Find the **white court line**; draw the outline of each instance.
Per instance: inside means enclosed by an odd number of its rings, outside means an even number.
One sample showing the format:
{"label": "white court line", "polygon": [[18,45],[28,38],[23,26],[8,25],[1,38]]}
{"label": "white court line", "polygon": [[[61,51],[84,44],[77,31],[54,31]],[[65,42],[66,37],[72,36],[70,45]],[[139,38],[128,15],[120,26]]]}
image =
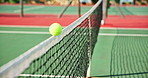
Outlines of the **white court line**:
{"label": "white court line", "polygon": [[86,78],[84,77],[79,77],[67,76],[54,75],[43,75],[31,74],[21,74],[18,76],[23,76],[28,77],[26,76],[33,77],[53,77],[66,78]]}
{"label": "white court line", "polygon": [[7,28],[11,27],[22,28],[49,28],[49,26],[34,26],[30,25],[24,26],[26,25],[0,25],[0,27],[9,27]]}
{"label": "white court line", "polygon": [[13,34],[11,33],[20,34],[51,34],[48,32],[34,32],[22,31],[0,31],[0,33],[8,33]]}
{"label": "white court line", "polygon": [[[23,10],[26,11],[37,9],[43,8],[45,6],[39,6],[37,7],[27,8]],[[20,12],[20,8],[19,10],[14,10],[14,13],[16,13]]]}
{"label": "white court line", "polygon": [[[11,33],[20,34],[51,34],[48,32],[35,32],[21,31],[0,31],[0,33],[8,33],[13,34]],[[97,35],[104,36],[143,36],[147,37],[148,35],[148,34],[118,34],[104,33],[100,33]]]}
{"label": "white court line", "polygon": [[104,33],[99,33],[100,36],[143,36],[147,37],[148,35],[148,34],[116,34]]}
{"label": "white court line", "polygon": [[148,30],[148,28],[121,28],[123,27],[119,28],[107,27],[102,27],[99,29],[117,29],[130,30]]}

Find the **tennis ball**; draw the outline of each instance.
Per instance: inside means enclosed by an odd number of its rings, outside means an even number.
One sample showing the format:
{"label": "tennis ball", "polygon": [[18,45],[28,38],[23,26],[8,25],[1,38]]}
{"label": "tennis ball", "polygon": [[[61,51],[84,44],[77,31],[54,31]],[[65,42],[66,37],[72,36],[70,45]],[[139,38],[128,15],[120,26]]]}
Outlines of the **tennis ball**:
{"label": "tennis ball", "polygon": [[59,36],[57,35],[61,34],[62,30],[62,26],[61,25],[57,23],[54,23],[50,25],[49,30],[50,34],[54,36]]}

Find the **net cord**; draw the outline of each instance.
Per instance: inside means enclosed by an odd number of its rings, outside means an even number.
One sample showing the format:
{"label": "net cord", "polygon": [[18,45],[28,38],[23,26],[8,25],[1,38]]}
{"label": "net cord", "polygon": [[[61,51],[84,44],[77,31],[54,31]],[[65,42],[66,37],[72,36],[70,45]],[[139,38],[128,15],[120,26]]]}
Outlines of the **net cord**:
{"label": "net cord", "polygon": [[29,67],[30,63],[34,60],[46,53],[47,50],[62,40],[64,36],[65,36],[70,32],[76,27],[84,21],[82,20],[84,20],[89,17],[89,16],[97,7],[98,6],[99,6],[102,1],[103,0],[99,0],[92,8],[81,17],[79,18],[75,21],[65,28],[63,30],[61,34],[61,35],[53,37],[55,36],[53,36],[42,42],[36,46],[27,51],[23,54],[19,56],[13,60],[4,65],[0,68],[0,78],[14,78],[20,75],[20,73],[22,73],[25,69]]}

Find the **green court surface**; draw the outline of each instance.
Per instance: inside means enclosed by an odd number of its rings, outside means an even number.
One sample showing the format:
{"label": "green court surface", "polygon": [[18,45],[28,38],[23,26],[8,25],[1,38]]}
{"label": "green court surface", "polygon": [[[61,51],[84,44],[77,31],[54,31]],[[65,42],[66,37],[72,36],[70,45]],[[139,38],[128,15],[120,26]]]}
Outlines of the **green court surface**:
{"label": "green court surface", "polygon": [[[60,14],[60,13],[64,7],[65,6],[36,6],[26,5],[28,6],[24,6],[24,13],[27,14]],[[120,8],[124,15],[148,15],[148,7],[144,6],[139,7],[133,6],[135,7],[131,6],[121,6]],[[0,13],[20,13],[20,6],[18,5],[0,5]],[[65,12],[64,14],[78,14],[78,7],[76,6],[70,6]],[[119,15],[119,12],[118,12],[116,7],[115,6],[111,6],[108,11],[109,11],[109,14],[112,15]],[[81,9],[81,14],[83,14],[87,12],[92,6],[82,6]]]}
{"label": "green court surface", "polygon": [[[121,12],[125,15],[148,15],[148,7],[138,7],[134,6],[136,7],[128,6],[121,6],[120,8]],[[110,7],[108,11],[110,15],[118,15],[121,14],[117,11],[117,7]]]}
{"label": "green court surface", "polygon": [[[91,67],[91,76],[103,77],[107,77],[111,75],[115,76],[115,78],[118,78],[118,76],[123,76],[127,75],[127,77],[125,78],[146,78],[147,75],[148,77],[147,68],[147,64],[148,66],[147,60],[148,58],[146,54],[147,54],[148,41],[148,37],[123,37],[105,36],[100,36],[99,40],[99,44],[95,45],[100,47],[96,48],[98,49],[95,49],[95,52],[93,56],[92,63],[93,63]],[[96,59],[97,57],[97,60],[93,60]]]}
{"label": "green court surface", "polygon": [[[50,37],[52,35],[48,34],[32,34],[32,32],[40,32],[44,31],[48,32],[48,29],[46,28],[30,28],[24,27],[26,28],[22,27],[0,27],[0,47],[1,45],[0,50],[0,66],[1,66],[5,64],[11,60],[15,58],[21,54],[28,50],[34,46],[38,44],[42,41]],[[16,32],[14,31],[23,31],[22,33]],[[24,33],[24,31],[26,32],[30,32],[28,33]]]}
{"label": "green court surface", "polygon": [[104,33],[104,36],[103,34],[99,36],[98,41],[96,45],[97,48],[95,48],[92,60],[91,71],[91,76],[105,78],[110,78],[111,76],[114,78],[121,78],[122,76],[126,78],[147,78],[148,76],[147,68],[148,64],[147,60],[148,60],[147,54],[148,48],[147,50],[148,44],[148,34],[147,29],[102,29],[101,28],[100,33]]}
{"label": "green court surface", "polygon": [[[91,76],[106,76],[111,74],[118,75],[122,74],[124,71],[124,74],[134,73],[138,73],[139,72],[134,72],[138,70],[140,73],[145,72],[147,72],[147,68],[145,68],[147,64],[148,65],[147,61],[148,57],[146,57],[146,53],[148,45],[148,34],[147,29],[136,29],[128,28],[130,29],[122,28],[101,28],[100,31],[97,44],[96,43],[96,48],[95,48],[92,60],[91,71]],[[4,65],[5,64],[11,60],[17,57],[21,54],[28,50],[34,46],[38,44],[51,36],[52,35],[48,34],[48,27],[0,27],[0,52],[0,66]],[[138,75],[138,77],[143,77],[143,75]],[[130,76],[126,78],[129,78],[133,76]],[[112,71],[110,70],[111,68],[112,70]],[[139,57],[141,58],[136,58]],[[122,66],[125,65],[127,66]]]}

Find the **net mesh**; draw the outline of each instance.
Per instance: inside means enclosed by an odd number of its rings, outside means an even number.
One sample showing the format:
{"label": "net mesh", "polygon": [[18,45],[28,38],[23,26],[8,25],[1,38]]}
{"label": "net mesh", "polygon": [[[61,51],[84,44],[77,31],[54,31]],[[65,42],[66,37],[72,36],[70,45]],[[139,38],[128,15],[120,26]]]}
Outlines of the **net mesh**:
{"label": "net mesh", "polygon": [[[25,74],[31,77],[37,75],[41,75],[38,77],[41,77],[45,75],[48,77],[86,77],[87,69],[89,65],[89,55],[88,55],[91,50],[91,49],[93,50],[94,46],[95,48],[95,42],[96,44],[98,32],[101,18],[101,7],[99,6],[90,16],[90,17],[85,19],[81,24],[76,27],[68,34],[58,43],[51,48],[42,56],[38,58],[31,63],[31,66],[22,74]],[[90,28],[89,24],[92,26]],[[91,23],[88,21],[91,20]],[[91,48],[89,47],[91,44]],[[91,53],[92,55],[93,51]],[[90,37],[91,35],[91,39]]]}
{"label": "net mesh", "polygon": [[[52,37],[51,39],[48,39],[42,43],[38,46],[35,47],[35,49],[31,50],[22,56],[20,60],[17,59],[15,63],[19,64],[18,66],[16,65],[12,62],[13,66],[10,64],[8,65],[12,71],[11,72],[7,71],[5,71],[10,73],[7,75],[11,75],[13,74],[18,77],[19,75],[19,78],[36,78],[40,77],[40,78],[44,77],[53,78],[85,78],[87,74],[87,71],[89,64],[92,53],[93,55],[93,50],[97,41],[98,31],[99,33],[99,28],[102,17],[102,0],[99,0],[97,4],[90,10],[85,14],[73,23],[63,30],[62,34],[61,35],[56,37]],[[2,74],[6,75],[6,73],[2,73],[1,76]],[[11,67],[13,67],[14,66],[13,70]],[[14,77],[12,76],[7,76],[10,77]],[[19,73],[23,71],[23,73]],[[57,40],[59,41],[54,41]]]}
{"label": "net mesh", "polygon": [[[86,71],[88,66],[88,57],[87,57],[89,41],[89,34],[86,32],[89,32],[87,20],[85,20],[80,26],[80,28],[76,28],[69,34],[64,37],[60,42],[48,50],[44,55],[37,59],[33,61],[33,62],[29,68],[23,73],[28,74],[33,74],[48,75],[52,75],[54,77],[58,76],[56,75],[65,76],[73,76],[71,77],[80,76],[84,76],[86,75]],[[85,26],[83,27],[85,28],[81,28],[81,27]]]}

